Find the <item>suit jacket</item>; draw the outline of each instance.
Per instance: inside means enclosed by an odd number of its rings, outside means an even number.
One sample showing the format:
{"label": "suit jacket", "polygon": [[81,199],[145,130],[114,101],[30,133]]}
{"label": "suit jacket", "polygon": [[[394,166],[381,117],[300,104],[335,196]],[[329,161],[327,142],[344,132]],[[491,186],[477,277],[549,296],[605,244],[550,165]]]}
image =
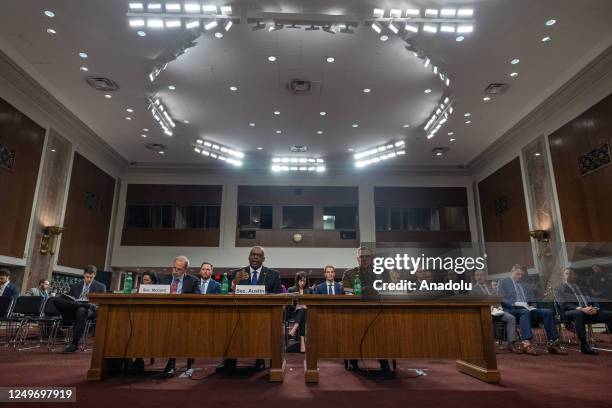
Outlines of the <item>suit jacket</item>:
{"label": "suit jacket", "polygon": [[[325,295],[327,294],[327,285],[328,285],[327,281],[325,281],[315,286],[314,290],[314,294]],[[341,295],[343,294],[342,287],[339,282],[334,282],[334,291],[335,295]]]}
{"label": "suit jacket", "polygon": [[476,283],[474,283],[472,287],[472,289],[471,294],[477,296],[485,296],[494,295],[496,294],[494,290],[488,285],[485,283],[489,290],[489,294],[482,288]]}
{"label": "suit jacket", "polygon": [[[563,312],[575,309],[580,306],[579,300],[572,290],[567,284],[563,284],[555,289],[555,299],[558,304]],[[584,297],[586,301],[588,306],[599,307],[588,294],[588,291],[581,287],[578,287],[580,291]]]}
{"label": "suit jacket", "polygon": [[[299,291],[297,287],[296,286],[292,286],[288,288],[287,293],[299,293]],[[313,290],[310,288],[307,287],[303,289],[303,294],[313,294]]]}
{"label": "suit jacket", "polygon": [[[281,286],[280,275],[278,271],[263,266],[258,276],[257,285],[265,285],[266,293],[281,293]],[[240,269],[240,270],[245,269],[249,274],[249,278],[243,280],[237,283],[240,285],[251,285],[250,272],[250,268],[249,266]],[[239,270],[234,272],[237,273]]]}
{"label": "suit jacket", "polygon": [[[32,287],[26,291],[26,296],[44,296],[41,290],[37,287]],[[50,295],[50,294],[47,290],[46,295],[48,298]]]}
{"label": "suit jacket", "polygon": [[15,284],[9,282],[4,289],[2,296],[3,297],[11,297],[15,300],[19,295],[19,291]]}
{"label": "suit jacket", "polygon": [[[84,283],[84,279],[79,282],[71,285],[68,294],[76,299],[80,297],[83,289]],[[93,280],[90,285],[89,293],[104,292],[106,291],[106,287],[103,283]]]}
{"label": "suit jacket", "polygon": [[[205,294],[220,294],[221,292],[221,284],[216,281],[211,277],[208,284],[207,289]],[[202,279],[201,278],[197,280],[198,289],[198,293],[202,293],[201,292]]]}
{"label": "suit jacket", "polygon": [[[511,277],[507,277],[498,281],[498,293],[502,298],[501,303],[504,309],[512,309],[514,306],[514,304],[517,300],[517,294]],[[535,305],[534,301],[535,297],[531,286],[522,282],[517,282],[517,286],[520,285],[523,289],[525,296],[525,301],[530,304]]]}
{"label": "suit jacket", "polygon": [[[200,294],[199,283],[199,279],[187,274],[184,274],[183,281],[182,289],[181,290],[181,294]],[[173,279],[174,279],[173,275],[167,275],[162,280],[162,284],[168,285],[172,285]]]}

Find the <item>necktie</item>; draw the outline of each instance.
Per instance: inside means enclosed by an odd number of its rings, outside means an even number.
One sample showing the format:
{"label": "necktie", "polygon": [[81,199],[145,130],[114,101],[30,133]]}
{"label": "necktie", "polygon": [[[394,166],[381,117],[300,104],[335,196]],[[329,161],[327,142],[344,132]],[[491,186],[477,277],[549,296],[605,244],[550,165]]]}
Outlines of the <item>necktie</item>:
{"label": "necktie", "polygon": [[83,288],[80,298],[81,299],[86,299],[89,291],[89,285],[84,285]]}
{"label": "necktie", "polygon": [[252,285],[256,285],[258,280],[257,273],[257,272],[255,269],[252,273],[251,279],[251,283]]}
{"label": "necktie", "polygon": [[522,287],[523,286],[518,283],[513,281],[515,286],[515,290],[517,295],[517,301],[520,302],[526,302],[525,294]]}
{"label": "necktie", "polygon": [[175,278],[171,286],[170,291],[172,294],[176,294],[177,292],[179,281],[180,280]]}
{"label": "necktie", "polygon": [[491,293],[487,285],[481,285],[481,286],[487,295],[490,295]]}
{"label": "necktie", "polygon": [[43,291],[41,292],[43,297],[46,299],[48,296],[47,292],[45,291]]}
{"label": "necktie", "polygon": [[328,286],[327,284],[327,294],[329,295],[333,295],[334,293],[334,289],[330,283]]}
{"label": "necktie", "polygon": [[580,308],[581,307],[587,307],[588,303],[577,285],[569,285],[572,290],[579,303]]}
{"label": "necktie", "polygon": [[207,279],[206,281],[202,281],[201,290],[201,292],[202,294],[206,294],[208,281]]}

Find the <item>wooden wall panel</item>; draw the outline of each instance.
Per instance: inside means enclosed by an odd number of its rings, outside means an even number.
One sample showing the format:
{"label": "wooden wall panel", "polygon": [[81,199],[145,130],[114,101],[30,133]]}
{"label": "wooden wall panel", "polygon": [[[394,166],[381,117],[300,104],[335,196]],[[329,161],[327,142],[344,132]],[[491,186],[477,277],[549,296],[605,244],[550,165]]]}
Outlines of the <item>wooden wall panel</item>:
{"label": "wooden wall panel", "polygon": [[297,187],[283,186],[238,186],[238,204],[274,205],[302,205],[325,206],[358,206],[358,187],[313,186],[301,186]]}
{"label": "wooden wall panel", "polygon": [[179,203],[190,204],[221,204],[222,189],[222,185],[179,185],[157,184],[128,184],[126,203],[131,204],[175,204]]}
{"label": "wooden wall panel", "polygon": [[220,229],[180,229],[160,228],[156,229],[150,228],[131,228],[129,229],[123,229],[121,245],[128,246],[177,246],[186,247],[190,246],[207,247],[215,247],[219,246]]}
{"label": "wooden wall panel", "polygon": [[45,130],[5,101],[0,98],[0,144],[16,152],[14,165],[10,171],[0,167],[0,189],[2,198],[0,200],[0,225],[2,229],[0,236],[0,255],[22,258],[24,254],[28,230],[45,136]]}
{"label": "wooden wall panel", "polygon": [[66,230],[62,236],[58,263],[63,266],[82,268],[88,264],[94,264],[100,269],[104,268],[112,212],[115,184],[115,179],[110,176],[79,154],[75,153],[70,183],[64,226]]}
{"label": "wooden wall panel", "polygon": [[585,175],[581,175],[578,164],[578,157],[589,152],[603,143],[612,143],[612,95],[610,95],[549,136],[550,148],[565,239],[568,242],[612,242],[612,212],[610,208],[612,201],[612,166],[608,165]]}

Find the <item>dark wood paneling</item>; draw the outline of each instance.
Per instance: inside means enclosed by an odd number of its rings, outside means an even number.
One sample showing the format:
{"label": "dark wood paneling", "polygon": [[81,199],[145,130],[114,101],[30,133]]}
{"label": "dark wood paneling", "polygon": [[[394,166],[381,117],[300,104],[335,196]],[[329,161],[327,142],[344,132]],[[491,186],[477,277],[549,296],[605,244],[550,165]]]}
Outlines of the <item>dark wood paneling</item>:
{"label": "dark wood paneling", "polygon": [[238,204],[245,204],[268,205],[302,205],[325,206],[358,206],[358,187],[312,186],[299,186],[295,187],[279,186],[238,186]]}
{"label": "dark wood paneling", "polygon": [[24,254],[27,235],[35,192],[45,134],[45,130],[5,101],[0,98],[0,144],[17,152],[13,168],[8,170],[0,168],[0,189],[2,197],[0,201],[0,224],[2,231],[0,235],[0,255],[22,258]]}
{"label": "dark wood paneling", "polygon": [[599,145],[612,142],[612,95],[610,95],[549,136],[551,157],[555,175],[556,186],[565,239],[568,242],[612,242],[612,212],[609,207],[612,202],[612,166],[608,165],[583,176],[579,172],[578,157],[589,152]]}
{"label": "dark wood paneling", "polygon": [[[66,230],[62,236],[61,245],[58,263],[63,266],[82,268],[88,264],[93,264],[100,268],[104,268],[112,212],[115,183],[114,179],[78,153],[75,153],[72,170],[64,226]],[[87,195],[96,196],[96,205],[90,208],[87,201]]]}
{"label": "dark wood paneling", "polygon": [[414,231],[395,230],[391,231],[376,231],[376,236],[377,242],[384,243],[418,243],[425,244],[435,242],[471,242],[471,235],[469,231]]}
{"label": "dark wood paneling", "polygon": [[[239,237],[239,232],[236,233],[236,247],[250,247],[256,245],[261,245],[271,247],[292,247],[296,248],[303,247],[323,247],[346,248],[355,248],[359,247],[359,233],[356,234],[356,239],[348,240],[340,239],[341,230],[297,230],[278,229],[274,230],[256,230],[256,239],[244,239]],[[295,243],[292,238],[295,233],[300,233],[303,238],[301,242]]]}
{"label": "dark wood paneling", "polygon": [[219,241],[220,229],[160,229],[138,228],[123,229],[121,245],[130,246],[182,246],[187,247],[191,246],[206,247],[215,247],[219,246]]}
{"label": "dark wood paneling", "polygon": [[130,204],[193,204],[221,204],[222,196],[222,185],[179,185],[157,184],[128,184],[126,203]]}
{"label": "dark wood paneling", "polygon": [[[533,259],[530,242],[528,221],[520,161],[518,157],[478,183],[484,238],[487,248],[489,273],[499,273],[509,271],[512,264],[519,263],[529,267],[533,267]],[[503,197],[507,203],[507,209],[496,215],[495,202]],[[510,244],[493,244],[495,243],[512,243]]]}

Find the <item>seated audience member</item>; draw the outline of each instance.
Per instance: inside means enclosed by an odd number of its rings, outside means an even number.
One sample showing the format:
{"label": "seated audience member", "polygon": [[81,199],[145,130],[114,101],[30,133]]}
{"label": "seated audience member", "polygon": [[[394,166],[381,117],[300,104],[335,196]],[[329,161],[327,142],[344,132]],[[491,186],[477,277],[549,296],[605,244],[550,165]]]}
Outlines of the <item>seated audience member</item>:
{"label": "seated audience member", "polygon": [[27,290],[25,294],[27,296],[41,296],[46,299],[49,297],[48,290],[49,285],[49,281],[46,279],[41,279],[37,287],[34,287]]}
{"label": "seated audience member", "polygon": [[72,330],[73,332],[71,344],[66,347],[64,351],[70,353],[75,352],[78,348],[79,341],[83,334],[87,320],[93,320],[97,315],[97,306],[88,302],[88,297],[89,293],[97,293],[106,291],[106,286],[102,283],[94,280],[98,269],[94,265],[89,265],[84,268],[83,281],[71,285],[67,294],[76,300],[72,301],[61,297],[54,297],[49,301],[52,301],[64,320],[74,321]]}
{"label": "seated audience member", "polygon": [[[354,289],[355,277],[358,276],[362,287],[362,292],[366,293],[369,290],[373,290],[373,282],[377,279],[377,275],[373,271],[373,250],[367,247],[363,246],[358,248],[357,257],[358,266],[357,267],[345,270],[342,279],[342,288],[344,292],[353,293]],[[389,363],[387,360],[378,360],[382,372],[387,373],[391,371]],[[348,364],[348,370],[357,371],[359,369],[357,360],[350,360]]]}
{"label": "seated audience member", "polygon": [[[516,318],[511,314],[492,306],[493,320],[497,320],[502,321],[505,325],[506,339],[508,350],[513,353],[521,354],[521,349],[519,344],[516,344]],[[475,283],[472,289],[472,295],[479,296],[492,296],[496,294],[488,286],[486,280],[485,272],[482,270],[476,270],[474,274]],[[501,313],[497,313],[498,309]]]}
{"label": "seated audience member", "polygon": [[[191,294],[200,293],[197,279],[187,274],[189,266],[189,259],[185,256],[181,255],[175,258],[172,270],[172,274],[166,277],[162,282],[164,284],[170,284],[170,292],[173,294]],[[171,378],[176,370],[176,358],[170,358],[167,363],[163,373],[162,372],[162,377],[167,378]],[[191,360],[188,359],[187,370],[191,370]]]}
{"label": "seated audience member", "polygon": [[342,295],[342,288],[339,282],[335,282],[335,268],[330,265],[324,267],[324,271],[325,281],[319,284],[314,287],[314,294]]}
{"label": "seated audience member", "polygon": [[[292,316],[295,323],[290,330],[289,334],[294,337],[299,331],[300,341],[300,351],[305,353],[305,335],[306,313],[306,306],[296,303],[292,312]],[[312,294],[312,290],[308,286],[308,275],[303,271],[298,271],[295,276],[295,284],[288,289],[288,293],[297,293],[301,295],[308,294]]]}
{"label": "seated audience member", "polygon": [[9,269],[5,268],[0,268],[0,296],[5,297],[12,297],[14,301],[19,295],[19,291],[15,285],[10,282],[10,273]]}
{"label": "seated audience member", "polygon": [[[612,275],[604,270],[600,265],[594,264],[592,268],[593,273],[590,279],[591,292],[594,299],[598,301],[600,309],[603,310],[612,311]],[[612,334],[612,324],[607,322],[607,332]]]}
{"label": "seated audience member", "polygon": [[558,340],[558,336],[554,321],[553,311],[547,309],[534,307],[534,297],[532,289],[522,281],[526,272],[521,265],[515,264],[511,270],[511,277],[500,279],[498,283],[498,293],[502,298],[502,305],[504,310],[519,319],[519,323],[523,340],[523,352],[530,355],[538,355],[531,343],[533,336],[531,325],[532,321],[542,321],[548,340],[548,352],[552,354],[557,354],[566,355],[567,353],[561,347]]}
{"label": "seated audience member", "polygon": [[213,267],[212,263],[206,261],[201,264],[199,284],[199,293],[204,294],[221,294],[221,286],[218,282],[211,278],[213,273]]}
{"label": "seated audience member", "polygon": [[154,272],[148,271],[147,271],[142,274],[141,280],[141,284],[151,285],[152,284],[157,284],[158,282],[157,277]]}
{"label": "seated audience member", "polygon": [[585,290],[578,285],[578,277],[576,271],[572,268],[566,268],[564,271],[565,284],[558,287],[555,291],[555,298],[561,308],[562,312],[566,318],[574,322],[576,332],[581,344],[581,352],[587,354],[598,354],[597,351],[591,348],[587,340],[585,325],[595,323],[606,323],[609,325],[612,321],[612,312],[608,311],[600,310],[599,305],[596,303],[587,295]]}
{"label": "seated audience member", "polygon": [[[265,261],[265,252],[263,247],[259,246],[255,246],[250,249],[248,260],[249,265],[237,271],[231,281],[231,288],[233,292],[237,285],[264,285],[267,294],[281,293],[281,282],[279,272],[273,269],[268,268],[263,265]],[[226,359],[222,364],[217,367],[216,373],[231,372],[236,369],[237,359]],[[265,369],[265,361],[262,359],[257,359],[255,363],[255,370],[261,370]]]}

